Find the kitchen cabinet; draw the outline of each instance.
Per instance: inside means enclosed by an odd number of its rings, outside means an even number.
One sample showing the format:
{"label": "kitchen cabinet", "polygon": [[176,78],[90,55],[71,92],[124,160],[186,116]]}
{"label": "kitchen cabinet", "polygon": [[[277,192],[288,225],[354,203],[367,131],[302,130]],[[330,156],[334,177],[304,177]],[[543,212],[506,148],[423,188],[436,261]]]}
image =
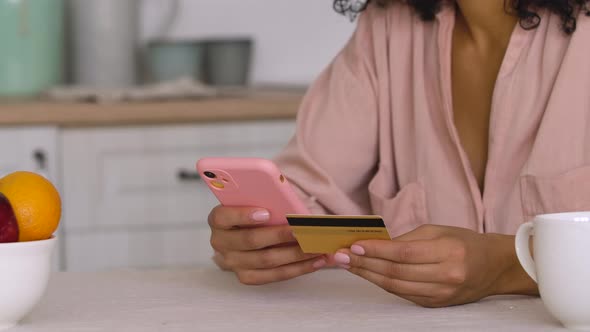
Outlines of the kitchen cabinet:
{"label": "kitchen cabinet", "polygon": [[60,136],[62,156],[64,199],[67,207],[64,216],[65,248],[65,266],[67,270],[90,270],[130,266],[139,267],[151,267],[206,264],[211,256],[207,215],[217,201],[195,171],[195,164],[198,159],[207,156],[245,156],[270,158],[280,151],[294,132],[294,120],[280,120],[186,125],[141,126],[113,128],[95,128],[65,129]]}
{"label": "kitchen cabinet", "polygon": [[248,92],[239,97],[225,97],[197,100],[103,104],[32,101],[0,101],[0,175],[16,170],[29,170],[44,174],[56,184],[62,196],[63,215],[58,234],[60,239],[56,262],[63,271],[89,271],[128,267],[141,268],[180,266],[199,266],[210,262],[211,253],[207,217],[210,209],[218,203],[195,172],[196,160],[205,156],[232,156],[273,157],[282,149],[294,132],[296,112],[301,98],[301,92]]}
{"label": "kitchen cabinet", "polygon": [[42,174],[53,181],[57,181],[57,129],[54,127],[42,126],[44,127],[14,127],[0,128],[0,169],[0,177],[17,170],[25,170],[34,171]]}
{"label": "kitchen cabinet", "polygon": [[[60,187],[59,170],[58,162],[59,162],[58,146],[57,142],[58,132],[56,127],[46,126],[28,126],[24,127],[0,127],[0,177],[13,172],[21,170],[32,171],[43,175],[53,182],[59,191],[63,194],[62,188]],[[57,270],[63,261],[61,258],[62,254],[62,247],[58,244],[54,258],[54,266]],[[58,232],[58,236],[61,236],[61,228]]]}

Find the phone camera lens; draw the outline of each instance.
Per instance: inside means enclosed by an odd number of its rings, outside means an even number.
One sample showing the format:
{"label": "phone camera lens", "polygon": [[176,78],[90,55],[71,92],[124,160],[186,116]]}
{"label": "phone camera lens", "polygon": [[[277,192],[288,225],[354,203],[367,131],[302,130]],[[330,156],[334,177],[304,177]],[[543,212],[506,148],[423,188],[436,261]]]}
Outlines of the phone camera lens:
{"label": "phone camera lens", "polygon": [[207,171],[203,173],[205,174],[204,175],[209,178],[213,179],[216,178],[216,174],[212,172],[208,171]]}

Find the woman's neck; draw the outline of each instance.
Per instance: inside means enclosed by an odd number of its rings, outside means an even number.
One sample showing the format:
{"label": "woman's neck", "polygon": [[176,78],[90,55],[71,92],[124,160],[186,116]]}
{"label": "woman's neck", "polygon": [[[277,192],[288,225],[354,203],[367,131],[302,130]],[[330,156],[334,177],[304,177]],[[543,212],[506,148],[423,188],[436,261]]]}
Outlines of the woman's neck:
{"label": "woman's neck", "polygon": [[462,28],[477,46],[483,50],[499,47],[503,47],[507,45],[518,18],[506,12],[505,0],[456,0],[458,9],[457,14],[457,28]]}

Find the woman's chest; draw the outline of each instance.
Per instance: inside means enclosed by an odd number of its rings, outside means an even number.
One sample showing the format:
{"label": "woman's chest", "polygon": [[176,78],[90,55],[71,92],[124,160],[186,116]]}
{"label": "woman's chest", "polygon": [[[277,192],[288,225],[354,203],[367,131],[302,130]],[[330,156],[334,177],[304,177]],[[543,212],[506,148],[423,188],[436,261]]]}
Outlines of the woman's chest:
{"label": "woman's chest", "polygon": [[[405,93],[394,93],[401,87],[389,86],[391,94],[397,96],[387,101],[389,106],[381,108],[391,114],[381,117],[390,121],[379,129],[388,133],[381,135],[380,145],[390,148],[394,153],[381,156],[382,170],[389,169],[395,176],[395,188],[382,188],[375,184],[373,196],[378,196],[380,192],[396,192],[404,194],[381,206],[386,211],[388,205],[396,206],[397,212],[401,203],[410,207],[423,206],[424,212],[414,211],[413,215],[428,215],[428,222],[454,225],[484,231],[511,233],[532,214],[584,209],[590,209],[590,179],[590,63],[584,60],[590,52],[586,42],[562,42],[550,47],[532,37],[518,52],[507,55],[513,65],[500,70],[492,90],[478,89],[470,75],[452,80],[462,82],[449,89],[452,68],[440,68],[445,59],[427,47],[424,52],[414,52],[413,71],[390,64],[391,72],[422,73],[422,78],[412,77],[410,89],[404,87]],[[485,190],[482,198],[478,184],[477,169],[469,169],[469,165],[479,164],[481,175],[485,168]],[[461,100],[455,95],[479,96],[479,101]],[[378,173],[374,183],[387,179]]]}
{"label": "woman's chest", "polygon": [[469,165],[469,170],[474,176],[481,191],[483,192],[488,155],[488,148],[490,119],[493,98],[497,76],[501,66],[504,55],[504,51],[492,52],[478,51],[475,46],[466,42],[462,44],[458,38],[454,38],[451,63],[451,77],[449,81],[452,87],[451,98],[452,130],[456,131],[459,141],[459,149],[463,150]]}

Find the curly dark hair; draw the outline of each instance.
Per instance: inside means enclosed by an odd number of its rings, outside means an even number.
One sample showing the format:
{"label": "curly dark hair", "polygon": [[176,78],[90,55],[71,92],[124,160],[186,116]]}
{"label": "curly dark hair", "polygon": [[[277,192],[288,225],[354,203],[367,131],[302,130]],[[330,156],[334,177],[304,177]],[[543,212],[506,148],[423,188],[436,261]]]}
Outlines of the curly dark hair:
{"label": "curly dark hair", "polygon": [[[561,17],[563,31],[568,34],[572,34],[576,29],[576,16],[581,10],[588,16],[590,16],[590,0],[506,0],[510,2],[506,6],[507,10],[520,18],[520,24],[523,28],[528,30],[536,28],[539,24],[541,19],[536,10],[545,8]],[[380,6],[384,7],[396,1],[402,1],[413,7],[423,20],[430,21],[434,19],[436,14],[440,9],[442,4],[445,0],[369,0],[367,4],[372,1],[376,2]],[[349,0],[334,0],[334,9],[338,12],[342,14],[350,12],[360,12],[366,8],[366,4],[362,7],[358,8],[348,5]]]}

